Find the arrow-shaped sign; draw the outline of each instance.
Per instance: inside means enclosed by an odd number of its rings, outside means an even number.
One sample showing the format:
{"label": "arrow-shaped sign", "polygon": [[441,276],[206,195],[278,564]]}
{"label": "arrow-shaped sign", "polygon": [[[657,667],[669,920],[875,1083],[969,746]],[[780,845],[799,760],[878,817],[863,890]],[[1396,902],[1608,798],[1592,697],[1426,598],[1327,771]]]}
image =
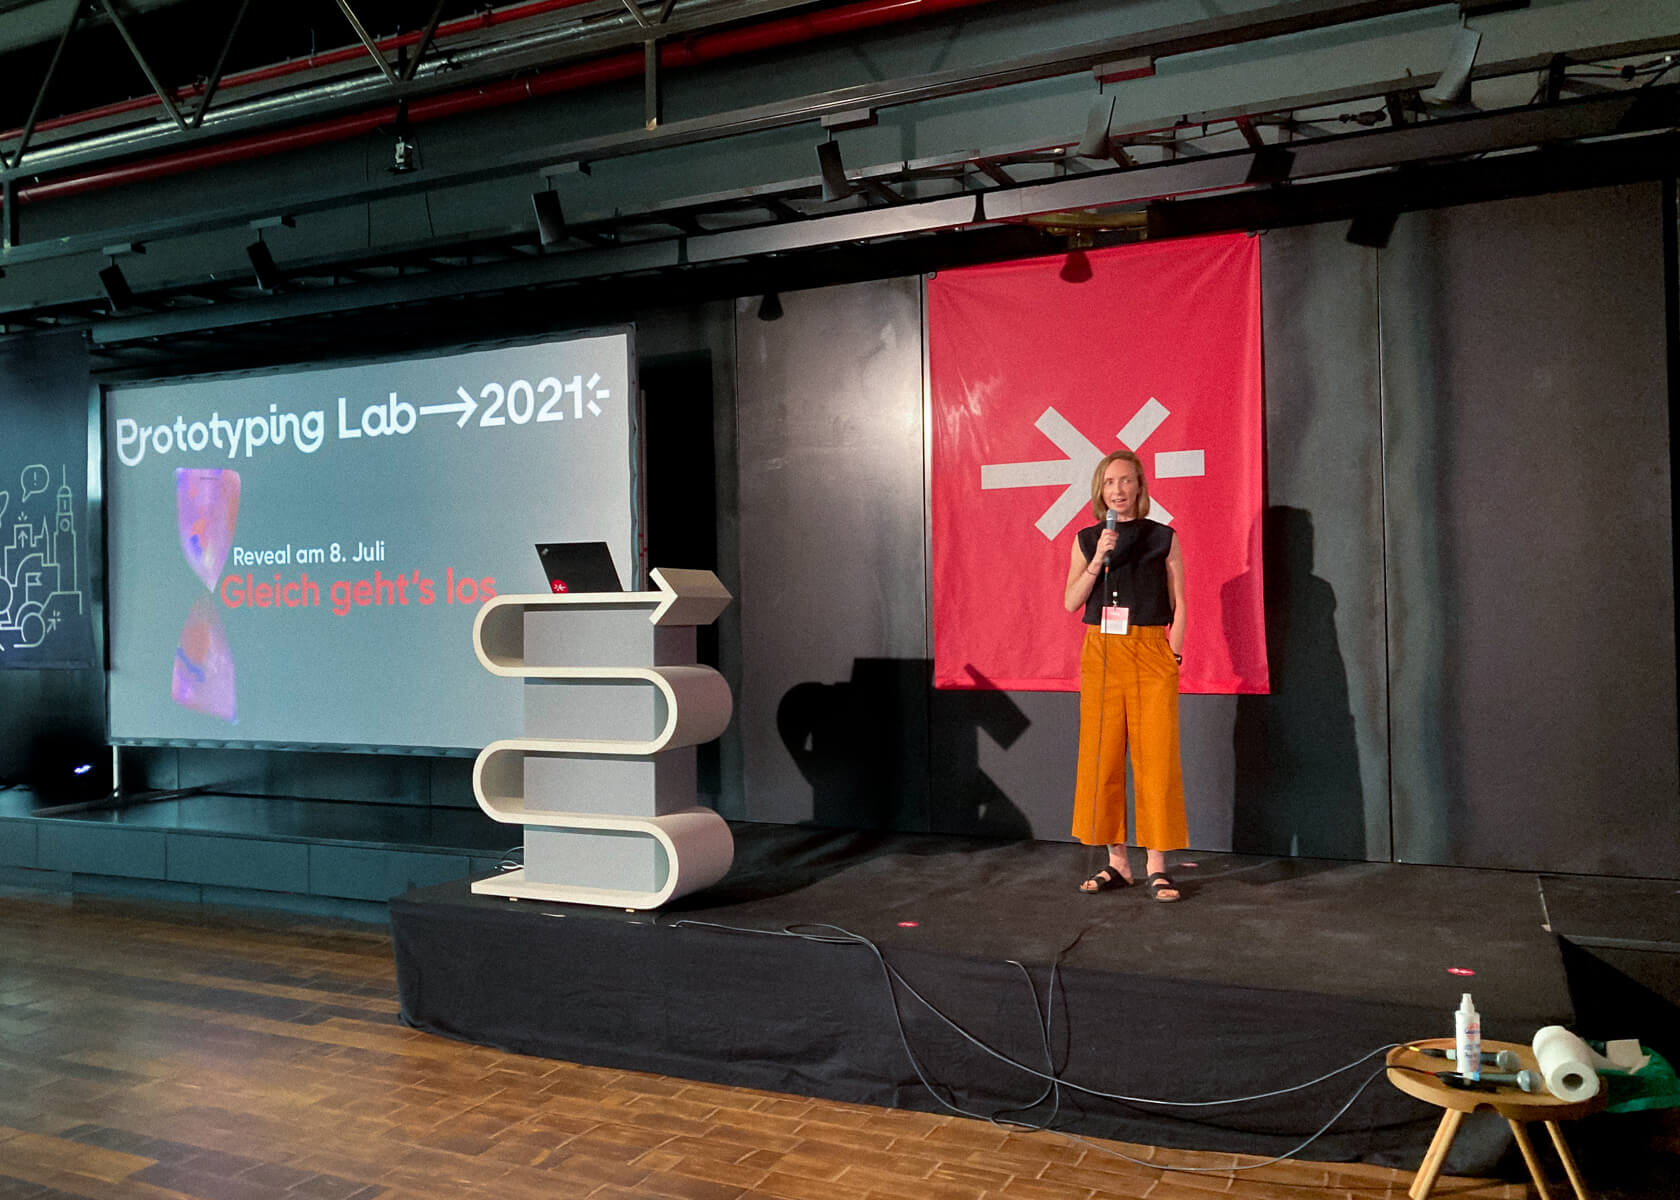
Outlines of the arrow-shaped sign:
{"label": "arrow-shaped sign", "polygon": [[445,404],[420,406],[420,415],[433,415],[458,412],[462,415],[457,422],[458,427],[464,427],[476,411],[479,403],[462,387],[457,387],[457,393],[461,400]]}
{"label": "arrow-shaped sign", "polygon": [[1092,464],[1102,458],[1103,452],[1052,407],[1048,407],[1034,424],[1066,457],[1061,460],[981,465],[981,489],[1028,487],[1064,484],[1066,489],[1034,524],[1048,540],[1054,540],[1078,511],[1090,502],[1088,479]]}
{"label": "arrow-shaped sign", "polygon": [[[1060,460],[981,465],[981,489],[1066,485],[1064,491],[1036,523],[1038,530],[1052,541],[1089,500],[1085,474],[1086,464],[1102,459],[1104,453],[1050,406],[1034,425],[1068,457]],[[1121,444],[1137,452],[1171,413],[1151,396],[1117,435]],[[1156,454],[1155,478],[1162,479],[1200,476],[1206,474],[1203,450],[1163,452]],[[1157,499],[1151,496],[1150,519],[1169,525],[1174,518]]]}
{"label": "arrow-shaped sign", "polygon": [[654,568],[649,575],[663,598],[650,617],[651,624],[681,626],[710,624],[731,603],[732,595],[711,571],[665,568]]}

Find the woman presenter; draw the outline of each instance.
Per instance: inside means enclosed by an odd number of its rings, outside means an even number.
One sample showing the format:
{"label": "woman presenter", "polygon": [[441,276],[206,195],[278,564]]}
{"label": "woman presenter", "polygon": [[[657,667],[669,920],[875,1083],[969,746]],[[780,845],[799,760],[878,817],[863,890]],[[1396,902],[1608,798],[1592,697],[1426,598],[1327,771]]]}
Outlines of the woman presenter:
{"label": "woman presenter", "polygon": [[1135,794],[1136,840],[1146,850],[1147,884],[1155,901],[1177,901],[1181,894],[1166,871],[1165,850],[1182,848],[1188,841],[1179,744],[1178,685],[1184,635],[1184,567],[1179,541],[1172,528],[1146,519],[1151,502],[1139,457],[1126,449],[1103,457],[1093,476],[1092,507],[1098,523],[1078,531],[1064,593],[1067,612],[1083,612],[1078,760],[1072,831],[1078,842],[1107,846],[1108,861],[1080,886],[1088,894],[1127,886],[1134,882],[1126,845],[1126,754],[1130,750]]}

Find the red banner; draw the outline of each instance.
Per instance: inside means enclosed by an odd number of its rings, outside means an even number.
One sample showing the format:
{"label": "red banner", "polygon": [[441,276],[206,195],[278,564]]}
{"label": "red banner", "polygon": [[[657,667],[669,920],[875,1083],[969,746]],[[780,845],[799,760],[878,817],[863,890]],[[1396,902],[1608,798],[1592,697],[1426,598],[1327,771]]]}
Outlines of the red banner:
{"label": "red banner", "polygon": [[1063,597],[1075,532],[1095,522],[1089,489],[1096,463],[1111,450],[1132,448],[1144,463],[1155,519],[1177,531],[1186,566],[1186,634],[1180,691],[1198,693],[1264,693],[1270,690],[1265,647],[1261,553],[1263,395],[1258,239],[1240,234],[1089,251],[1090,279],[1063,280],[1064,256],[941,272],[927,284],[933,444],[931,477],[935,678],[937,687],[1076,691],[1081,615],[1065,612]]}

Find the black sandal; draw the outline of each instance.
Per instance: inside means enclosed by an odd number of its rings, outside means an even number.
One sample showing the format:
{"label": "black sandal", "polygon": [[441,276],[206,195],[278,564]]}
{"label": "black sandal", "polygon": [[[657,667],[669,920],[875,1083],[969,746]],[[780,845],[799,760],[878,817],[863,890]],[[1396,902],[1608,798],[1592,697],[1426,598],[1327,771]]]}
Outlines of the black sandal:
{"label": "black sandal", "polygon": [[1085,882],[1094,883],[1096,887],[1088,888],[1082,886],[1079,890],[1084,894],[1093,895],[1108,890],[1120,889],[1131,885],[1133,881],[1125,876],[1112,864],[1106,864],[1090,876]]}
{"label": "black sandal", "polygon": [[[1149,874],[1146,883],[1154,900],[1165,903],[1176,902],[1182,898],[1182,894],[1170,876],[1163,872]],[[1176,894],[1169,896],[1161,894],[1166,891],[1170,891]]]}

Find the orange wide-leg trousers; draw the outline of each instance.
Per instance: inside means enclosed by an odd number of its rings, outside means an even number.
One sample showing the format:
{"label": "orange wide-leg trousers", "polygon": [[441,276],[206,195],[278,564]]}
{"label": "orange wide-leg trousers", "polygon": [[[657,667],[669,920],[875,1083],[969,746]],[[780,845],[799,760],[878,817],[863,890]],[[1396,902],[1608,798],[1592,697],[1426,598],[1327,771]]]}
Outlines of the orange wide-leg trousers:
{"label": "orange wide-leg trousers", "polygon": [[1125,635],[1103,634],[1098,626],[1087,626],[1081,654],[1080,724],[1072,835],[1088,846],[1126,843],[1126,755],[1130,749],[1134,789],[1137,845],[1154,850],[1182,849],[1188,843],[1179,738],[1179,669],[1168,644],[1165,626],[1135,626]]}

